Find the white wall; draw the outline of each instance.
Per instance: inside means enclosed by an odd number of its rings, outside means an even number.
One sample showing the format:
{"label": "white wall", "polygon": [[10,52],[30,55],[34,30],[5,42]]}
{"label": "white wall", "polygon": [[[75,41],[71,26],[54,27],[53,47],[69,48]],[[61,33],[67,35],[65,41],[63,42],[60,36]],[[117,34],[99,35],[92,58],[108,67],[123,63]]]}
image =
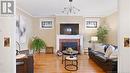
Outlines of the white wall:
{"label": "white wall", "polygon": [[123,42],[123,38],[125,37],[129,37],[130,39],[130,0],[119,0],[119,16],[120,14],[119,19],[119,26],[118,30],[119,28],[118,33],[118,39],[119,53],[119,58],[118,62],[119,60],[118,64],[119,62],[118,67],[118,73],[130,73],[130,56],[129,58],[130,54],[130,47],[128,48],[124,48],[123,45],[124,45]]}
{"label": "white wall", "polygon": [[[16,28],[15,24],[16,22],[15,21],[15,17],[0,17],[0,73],[15,73],[16,69],[16,57],[15,59],[16,55],[16,52],[15,54],[16,49],[15,44],[15,28],[16,30],[15,26]],[[4,44],[3,40],[4,42],[4,37],[10,37],[11,42],[10,43],[10,47],[6,48],[5,49]]]}

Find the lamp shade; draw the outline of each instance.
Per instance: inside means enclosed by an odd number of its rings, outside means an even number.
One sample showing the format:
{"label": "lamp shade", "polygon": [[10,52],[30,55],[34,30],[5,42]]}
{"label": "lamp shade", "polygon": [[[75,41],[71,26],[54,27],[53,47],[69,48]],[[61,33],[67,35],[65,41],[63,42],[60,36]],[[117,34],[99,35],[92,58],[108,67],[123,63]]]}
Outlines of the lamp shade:
{"label": "lamp shade", "polygon": [[98,37],[96,36],[92,36],[91,39],[91,41],[98,41]]}

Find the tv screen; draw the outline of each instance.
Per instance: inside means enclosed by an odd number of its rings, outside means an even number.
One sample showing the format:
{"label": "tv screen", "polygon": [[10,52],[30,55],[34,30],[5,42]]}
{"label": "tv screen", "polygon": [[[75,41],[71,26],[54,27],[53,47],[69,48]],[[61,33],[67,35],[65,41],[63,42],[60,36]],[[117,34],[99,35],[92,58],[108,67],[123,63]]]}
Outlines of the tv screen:
{"label": "tv screen", "polygon": [[60,34],[63,35],[78,35],[79,33],[79,24],[60,24]]}

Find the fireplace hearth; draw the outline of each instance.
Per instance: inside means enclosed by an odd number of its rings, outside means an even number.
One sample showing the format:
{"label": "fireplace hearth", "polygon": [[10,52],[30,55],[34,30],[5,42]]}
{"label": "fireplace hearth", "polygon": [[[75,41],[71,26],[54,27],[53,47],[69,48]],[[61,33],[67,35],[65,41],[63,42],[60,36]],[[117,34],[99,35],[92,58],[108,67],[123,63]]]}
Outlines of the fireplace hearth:
{"label": "fireplace hearth", "polygon": [[81,35],[57,35],[57,37],[56,41],[57,39],[56,44],[56,53],[58,50],[62,50],[60,51],[65,50],[70,47],[71,48],[74,50],[76,50],[80,53],[84,52],[83,51],[83,36]]}

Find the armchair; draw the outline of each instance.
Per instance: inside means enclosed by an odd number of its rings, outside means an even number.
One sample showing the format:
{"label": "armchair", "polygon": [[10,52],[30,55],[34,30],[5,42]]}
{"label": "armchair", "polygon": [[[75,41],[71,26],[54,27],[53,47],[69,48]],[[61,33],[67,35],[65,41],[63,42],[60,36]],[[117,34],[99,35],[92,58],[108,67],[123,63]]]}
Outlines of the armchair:
{"label": "armchair", "polygon": [[[33,55],[31,54],[29,54],[29,50],[21,50],[23,51],[18,51],[18,54],[26,54],[27,57],[25,58],[20,59],[16,59],[16,73],[34,73],[34,62]],[[22,72],[20,72],[21,70]],[[23,70],[24,70],[25,71],[23,71]]]}

